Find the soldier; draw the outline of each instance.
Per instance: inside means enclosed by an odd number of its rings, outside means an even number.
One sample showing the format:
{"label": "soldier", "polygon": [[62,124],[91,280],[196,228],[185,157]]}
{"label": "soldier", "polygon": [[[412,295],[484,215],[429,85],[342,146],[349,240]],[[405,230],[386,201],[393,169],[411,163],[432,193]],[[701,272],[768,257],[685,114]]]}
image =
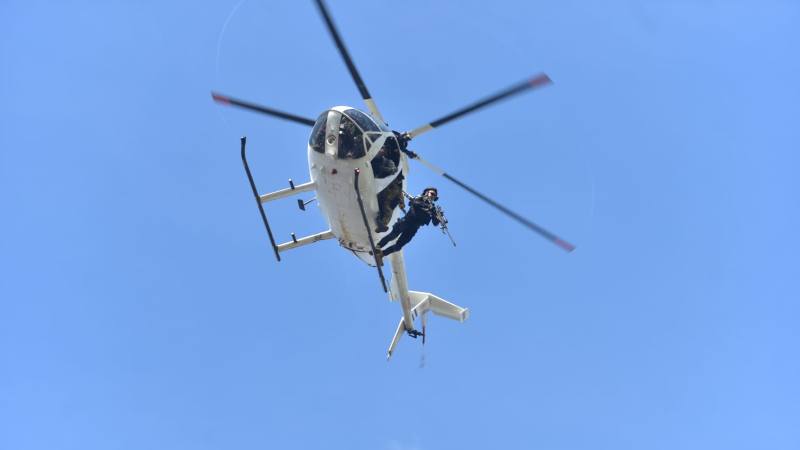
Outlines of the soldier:
{"label": "soldier", "polygon": [[[388,230],[387,225],[391,218],[394,209],[399,205],[404,209],[403,198],[402,183],[404,176],[401,172],[385,189],[378,194],[379,213],[376,218],[377,226],[375,231],[380,233]],[[371,162],[373,173],[376,179],[382,179],[397,174],[401,158],[400,149],[395,137],[391,137],[386,139],[383,145]]]}
{"label": "soldier", "polygon": [[402,183],[404,176],[401,172],[385,189],[378,194],[379,213],[376,218],[377,226],[375,231],[379,233],[387,231],[388,227],[387,225],[391,218],[395,208],[399,206],[404,210]]}
{"label": "soldier", "polygon": [[[430,224],[432,220],[434,225],[439,225],[439,221],[436,215],[436,210],[434,202],[438,199],[438,190],[434,187],[428,187],[423,192],[421,196],[411,198],[409,202],[409,209],[405,216],[399,219],[393,227],[391,232],[381,239],[378,244],[379,252],[384,256],[390,254],[399,250],[411,240],[421,226]],[[384,249],[383,247],[397,237],[397,241],[392,245]]]}

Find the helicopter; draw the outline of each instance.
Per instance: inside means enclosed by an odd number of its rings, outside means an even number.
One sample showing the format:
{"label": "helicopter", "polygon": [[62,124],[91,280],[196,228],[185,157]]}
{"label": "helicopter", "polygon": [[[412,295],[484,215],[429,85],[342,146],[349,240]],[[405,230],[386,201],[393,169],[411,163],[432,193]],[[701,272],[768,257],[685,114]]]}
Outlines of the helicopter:
{"label": "helicopter", "polygon": [[[543,73],[531,77],[437,119],[405,132],[393,131],[385,121],[359,73],[323,0],[314,0],[329,33],[367,107],[368,112],[349,106],[334,106],[322,112],[316,120],[282,111],[215,92],[211,93],[213,100],[221,104],[237,107],[312,127],[307,147],[310,181],[300,184],[289,181],[289,187],[260,195],[246,157],[246,136],[240,139],[241,159],[275,257],[279,262],[283,252],[325,240],[336,239],[340,246],[368,265],[376,268],[384,292],[388,293],[389,299],[400,303],[402,316],[388,347],[387,360],[391,358],[402,336],[406,334],[425,343],[428,312],[463,323],[469,316],[469,310],[430,293],[410,290],[402,250],[386,255],[391,267],[391,277],[387,287],[382,254],[376,244],[403,215],[403,194],[408,191],[409,158],[415,160],[517,222],[568,252],[574,251],[575,246],[461,181],[408,148],[408,143],[419,136],[469,114],[505,99],[552,83],[551,79]],[[329,226],[327,230],[298,239],[293,232],[290,241],[276,244],[263,204],[313,191],[319,207]],[[301,211],[309,202],[301,198],[296,200]],[[420,319],[421,331],[415,328],[416,318]],[[440,222],[446,227],[446,220],[442,215]]]}

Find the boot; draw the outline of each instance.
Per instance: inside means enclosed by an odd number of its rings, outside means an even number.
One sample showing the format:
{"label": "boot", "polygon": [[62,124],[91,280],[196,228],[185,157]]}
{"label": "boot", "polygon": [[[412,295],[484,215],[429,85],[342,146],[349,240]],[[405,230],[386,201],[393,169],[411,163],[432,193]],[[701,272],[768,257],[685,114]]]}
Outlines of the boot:
{"label": "boot", "polygon": [[377,266],[383,267],[383,254],[381,249],[380,248],[376,248],[375,253],[374,251],[373,255]]}
{"label": "boot", "polygon": [[376,217],[376,225],[375,232],[380,233],[382,233],[388,230],[388,228],[385,223],[386,221],[384,218],[383,214],[378,213],[380,214]]}

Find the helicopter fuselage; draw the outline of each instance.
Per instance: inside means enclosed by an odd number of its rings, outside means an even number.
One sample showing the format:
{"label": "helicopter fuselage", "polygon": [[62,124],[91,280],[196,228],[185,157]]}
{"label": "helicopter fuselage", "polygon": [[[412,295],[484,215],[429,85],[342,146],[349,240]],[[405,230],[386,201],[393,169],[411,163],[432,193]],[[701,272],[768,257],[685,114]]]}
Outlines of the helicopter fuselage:
{"label": "helicopter fuselage", "polygon": [[[380,210],[379,194],[393,183],[402,183],[402,191],[406,192],[406,181],[408,170],[407,158],[402,152],[396,151],[395,172],[389,175],[374,172],[375,158],[385,158],[385,148],[397,146],[395,134],[384,125],[380,125],[365,113],[351,107],[337,106],[324,112],[319,116],[309,139],[308,158],[310,177],[316,187],[317,201],[331,231],[338,240],[341,246],[351,251],[360,259],[370,265],[375,265],[375,260],[371,254],[370,237],[359,208],[355,186],[355,170],[359,171],[358,184],[370,230],[375,243],[387,233],[376,232]],[[396,207],[383,214],[392,214],[387,224],[389,230],[403,213]],[[395,180],[400,176],[404,177],[400,180]]]}
{"label": "helicopter fuselage", "polygon": [[[421,126],[399,134],[389,129],[350,56],[323,0],[315,0],[317,7],[344,62],[370,113],[346,106],[336,106],[325,111],[316,120],[212,92],[215,101],[239,107],[304,125],[313,127],[307,148],[308,162],[311,181],[297,186],[289,179],[290,188],[260,195],[246,157],[246,137],[241,137],[241,157],[255,199],[277,260],[281,260],[281,252],[333,238],[367,264],[376,265],[376,260],[372,255],[377,249],[375,244],[400,220],[409,169],[408,157],[412,158],[517,222],[569,252],[575,249],[573,245],[423,159],[418,153],[409,151],[405,146],[411,139],[488,106],[526,91],[550,84],[552,80],[545,74],[536,75]],[[388,288],[381,264],[376,266],[384,291],[389,293],[390,299],[401,303],[403,314],[388,349],[387,358],[391,356],[402,334],[425,338],[425,319],[428,312],[462,322],[468,317],[469,311],[430,293],[409,290],[402,251],[393,248],[386,259],[391,265],[391,279]],[[267,202],[315,190],[318,203],[330,229],[298,239],[292,232],[292,241],[276,244],[263,205]],[[422,332],[414,329],[414,319],[421,316]],[[306,202],[300,199],[297,204],[304,210]],[[439,224],[448,223],[440,216]]]}

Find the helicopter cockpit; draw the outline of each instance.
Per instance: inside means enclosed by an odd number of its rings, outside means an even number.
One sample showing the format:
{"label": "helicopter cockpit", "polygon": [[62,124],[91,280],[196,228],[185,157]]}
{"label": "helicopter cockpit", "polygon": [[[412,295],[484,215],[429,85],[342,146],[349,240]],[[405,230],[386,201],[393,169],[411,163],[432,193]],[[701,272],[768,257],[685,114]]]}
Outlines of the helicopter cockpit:
{"label": "helicopter cockpit", "polygon": [[342,111],[334,109],[323,112],[317,119],[311,133],[309,145],[315,152],[327,154],[338,159],[356,159],[364,157],[372,144],[376,140],[387,130],[383,129],[364,113],[356,109],[350,108]]}

